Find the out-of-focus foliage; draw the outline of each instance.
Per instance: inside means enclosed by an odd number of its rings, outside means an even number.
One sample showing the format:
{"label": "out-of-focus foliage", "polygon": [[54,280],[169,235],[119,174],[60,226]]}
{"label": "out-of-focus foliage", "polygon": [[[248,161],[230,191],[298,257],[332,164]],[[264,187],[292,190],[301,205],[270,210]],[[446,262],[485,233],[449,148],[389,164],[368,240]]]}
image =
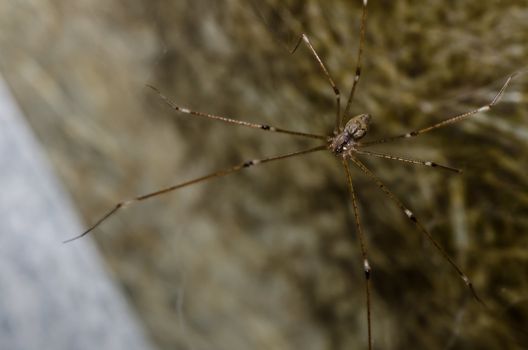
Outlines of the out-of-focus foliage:
{"label": "out-of-focus foliage", "polygon": [[[171,112],[144,84],[153,84],[181,105],[202,111],[309,132],[330,132],[335,112],[333,93],[308,51],[303,46],[292,56],[287,51],[301,31],[308,34],[345,96],[351,86],[358,40],[361,1],[198,0],[166,1],[33,1],[0,3],[0,69],[14,90],[29,119],[88,222],[92,222],[118,200],[166,186],[245,160],[292,151],[311,144],[303,140],[199,120]],[[104,225],[95,235],[109,262],[156,341],[163,348],[224,349],[366,349],[366,318],[362,270],[343,170],[330,155],[316,154],[260,167],[133,207]],[[359,170],[354,172],[373,271],[373,320],[375,349],[523,349],[528,347],[528,200],[526,168],[528,161],[527,74],[518,76],[495,109],[471,120],[378,150],[446,163],[465,169],[461,177],[430,168],[411,167],[394,162],[364,159],[402,199],[471,277],[488,310],[474,302],[457,274],[389,201]],[[528,3],[524,1],[370,1],[363,72],[352,112],[373,114],[371,138],[409,131],[488,103],[509,74],[528,67]]]}

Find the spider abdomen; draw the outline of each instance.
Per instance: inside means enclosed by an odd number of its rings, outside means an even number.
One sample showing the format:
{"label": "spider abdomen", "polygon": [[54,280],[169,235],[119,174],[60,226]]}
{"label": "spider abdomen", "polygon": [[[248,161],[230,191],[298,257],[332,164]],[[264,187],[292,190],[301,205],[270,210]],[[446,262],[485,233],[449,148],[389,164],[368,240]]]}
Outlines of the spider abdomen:
{"label": "spider abdomen", "polygon": [[337,155],[353,148],[357,141],[365,136],[369,128],[371,117],[369,114],[361,114],[354,117],[349,120],[342,131],[329,141],[331,141],[329,148]]}

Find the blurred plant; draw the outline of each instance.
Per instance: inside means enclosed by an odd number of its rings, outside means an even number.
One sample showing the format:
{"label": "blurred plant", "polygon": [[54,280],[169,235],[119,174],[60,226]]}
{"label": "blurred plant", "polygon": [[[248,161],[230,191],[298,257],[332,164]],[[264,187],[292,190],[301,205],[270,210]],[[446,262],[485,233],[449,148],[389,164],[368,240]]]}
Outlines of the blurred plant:
{"label": "blurred plant", "polygon": [[[142,85],[149,82],[182,105],[197,110],[314,133],[330,131],[334,117],[334,96],[306,48],[290,56],[283,46],[291,47],[301,31],[307,33],[342,91],[350,89],[359,30],[361,1],[161,1],[87,1],[75,4],[64,0],[55,2],[29,1],[24,8],[5,1],[0,35],[1,67],[85,216],[91,221],[116,201],[244,160],[298,149],[304,142],[184,118],[171,112]],[[272,164],[127,210],[95,236],[158,343],[164,348],[256,349],[261,348],[366,348],[362,271],[344,175],[331,157],[312,156],[276,166]],[[490,313],[473,302],[455,274],[383,195],[358,172],[354,174],[373,270],[375,348],[394,349],[526,349],[527,300],[528,283],[527,220],[527,79],[522,75],[514,81],[496,109],[467,122],[391,147],[390,152],[452,164],[465,170],[463,176],[450,176],[424,168],[402,166],[387,160],[371,161],[367,163],[405,201],[473,280]],[[371,138],[413,130],[489,102],[509,74],[527,67],[528,3],[516,1],[430,1],[371,1],[362,76],[351,114],[368,113],[373,116]],[[29,27],[26,18],[36,18]]]}

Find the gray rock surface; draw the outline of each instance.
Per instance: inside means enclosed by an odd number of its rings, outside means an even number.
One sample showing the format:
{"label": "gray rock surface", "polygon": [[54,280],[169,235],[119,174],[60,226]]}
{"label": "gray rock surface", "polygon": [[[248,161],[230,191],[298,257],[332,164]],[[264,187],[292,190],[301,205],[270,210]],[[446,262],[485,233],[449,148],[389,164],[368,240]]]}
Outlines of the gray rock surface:
{"label": "gray rock surface", "polygon": [[81,231],[81,226],[67,196],[55,178],[40,150],[40,146],[33,137],[4,83],[0,78],[0,182],[2,186],[0,203],[0,349],[20,350],[43,349],[126,349],[143,350],[152,349],[143,332],[115,285],[109,277],[90,238],[62,245],[64,239]]}

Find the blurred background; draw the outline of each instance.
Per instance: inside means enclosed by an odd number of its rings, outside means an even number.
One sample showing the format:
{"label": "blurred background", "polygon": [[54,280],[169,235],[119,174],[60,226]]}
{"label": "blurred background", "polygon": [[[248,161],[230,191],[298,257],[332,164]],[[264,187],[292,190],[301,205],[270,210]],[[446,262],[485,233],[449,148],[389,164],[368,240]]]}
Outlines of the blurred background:
{"label": "blurred background", "polygon": [[[309,148],[317,142],[192,118],[172,111],[144,84],[152,84],[183,107],[309,133],[331,133],[335,116],[334,95],[305,46],[291,56],[285,48],[293,46],[299,33],[307,33],[345,97],[353,81],[362,1],[197,0],[163,1],[128,0],[27,0],[0,2],[0,70],[88,226],[119,201],[247,160]],[[143,321],[147,333],[161,349],[367,349],[367,326],[362,266],[343,169],[330,154],[317,153],[257,167],[138,204],[116,215],[86,239],[95,239],[120,287]],[[528,349],[528,176],[528,76],[522,73],[513,81],[496,108],[473,119],[419,137],[376,148],[394,154],[445,163],[465,169],[462,175],[365,157],[365,161],[409,207],[469,275],[489,309],[477,305],[456,273],[380,190],[357,169],[353,170],[373,273],[373,337],[376,349]],[[352,110],[353,114],[369,113],[374,117],[368,139],[407,132],[489,103],[510,74],[528,67],[528,1],[370,1],[363,72]],[[69,238],[80,232],[63,232],[60,237]]]}

